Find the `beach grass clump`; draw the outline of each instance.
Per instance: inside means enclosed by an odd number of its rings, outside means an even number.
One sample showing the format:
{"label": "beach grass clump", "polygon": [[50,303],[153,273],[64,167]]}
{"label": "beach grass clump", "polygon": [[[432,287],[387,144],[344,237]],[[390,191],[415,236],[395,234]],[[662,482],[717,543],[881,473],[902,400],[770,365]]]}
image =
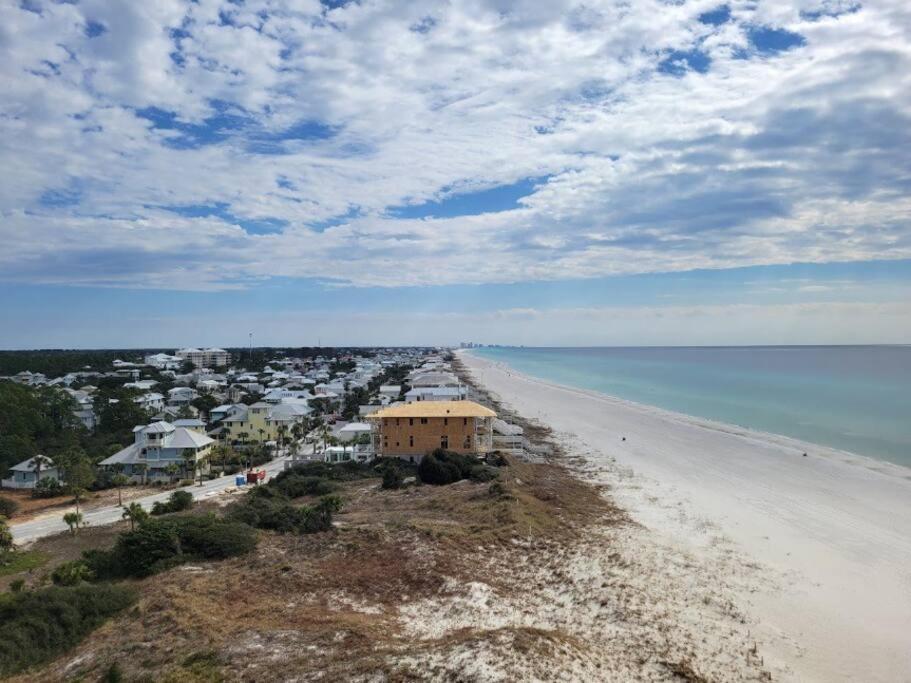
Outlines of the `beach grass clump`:
{"label": "beach grass clump", "polygon": [[79,643],[83,638],[109,618],[133,604],[137,597],[134,589],[121,585],[100,584],[69,587],[52,587],[6,595],[0,598],[0,675],[7,676],[50,660]]}

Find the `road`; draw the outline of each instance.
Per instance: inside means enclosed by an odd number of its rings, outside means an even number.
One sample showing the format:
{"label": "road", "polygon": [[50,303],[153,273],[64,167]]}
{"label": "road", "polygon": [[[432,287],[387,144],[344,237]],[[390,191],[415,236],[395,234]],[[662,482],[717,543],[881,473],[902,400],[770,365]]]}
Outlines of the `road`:
{"label": "road", "polygon": [[[28,521],[10,525],[15,544],[28,543],[43,537],[67,531],[68,527],[63,521],[63,514],[73,509],[56,509],[53,513],[47,513]],[[164,501],[176,490],[184,490],[189,492],[198,500],[204,500],[236,488],[235,475],[228,475],[180,489],[172,489],[129,501],[139,503],[148,511],[155,502]],[[122,518],[123,509],[119,504],[83,511],[84,522],[90,526],[99,526],[119,522]],[[265,470],[269,479],[283,470],[290,457],[284,456],[256,468]]]}

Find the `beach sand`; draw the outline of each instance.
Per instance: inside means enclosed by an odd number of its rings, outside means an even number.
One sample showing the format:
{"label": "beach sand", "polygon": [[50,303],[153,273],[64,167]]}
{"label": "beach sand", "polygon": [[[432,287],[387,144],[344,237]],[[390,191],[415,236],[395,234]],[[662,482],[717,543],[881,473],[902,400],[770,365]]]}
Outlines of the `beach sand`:
{"label": "beach sand", "polygon": [[906,468],[778,436],[712,422],[538,380],[469,353],[458,354],[477,383],[524,417],[542,422],[553,429],[572,456],[579,474],[608,486],[610,496],[650,533],[651,541],[693,558],[693,566],[721,568],[738,610],[776,679],[807,681],[911,681],[911,470]]}

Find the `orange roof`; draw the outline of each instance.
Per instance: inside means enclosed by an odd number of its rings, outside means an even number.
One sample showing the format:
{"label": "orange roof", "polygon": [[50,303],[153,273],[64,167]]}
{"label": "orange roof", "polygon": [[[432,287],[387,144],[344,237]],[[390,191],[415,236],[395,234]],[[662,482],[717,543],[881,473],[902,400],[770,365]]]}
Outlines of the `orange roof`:
{"label": "orange roof", "polygon": [[365,417],[369,419],[428,417],[497,417],[495,412],[475,402],[462,400],[464,401],[422,401],[387,407]]}

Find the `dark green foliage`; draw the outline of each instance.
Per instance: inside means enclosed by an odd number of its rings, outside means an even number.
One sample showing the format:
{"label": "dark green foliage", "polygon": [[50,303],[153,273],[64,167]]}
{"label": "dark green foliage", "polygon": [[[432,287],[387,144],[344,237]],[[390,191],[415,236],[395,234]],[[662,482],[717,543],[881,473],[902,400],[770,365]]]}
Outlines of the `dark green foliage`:
{"label": "dark green foliage", "polygon": [[250,527],[235,520],[223,520],[212,515],[200,516],[189,516],[147,521],[134,530],[121,534],[111,551],[88,551],[83,554],[84,560],[95,576],[101,579],[132,577],[144,577],[194,559],[222,559],[248,553],[253,550],[256,544],[255,532]]}
{"label": "dark green foliage", "polygon": [[123,675],[120,667],[118,663],[114,661],[102,676],[99,683],[122,683],[123,679]]}
{"label": "dark green foliage", "polygon": [[325,496],[312,506],[295,507],[285,496],[277,493],[270,495],[255,492],[251,492],[244,500],[231,506],[228,515],[230,519],[258,528],[273,530],[282,533],[313,533],[330,529],[332,525],[332,515],[342,507],[341,499],[334,495]]}
{"label": "dark green foliage", "polygon": [[173,518],[167,522],[175,527],[183,553],[192,557],[211,560],[224,559],[249,553],[256,547],[256,534],[248,525],[220,519],[212,515]]}
{"label": "dark green foliage", "polygon": [[52,580],[55,585],[68,586],[74,586],[83,582],[87,582],[93,579],[94,575],[88,565],[84,560],[74,560],[62,564],[56,567],[51,575]]}
{"label": "dark green foliage", "polygon": [[382,484],[382,489],[398,489],[402,487],[404,483],[404,477],[401,470],[397,466],[393,465],[385,468],[383,473]]}
{"label": "dark green foliage", "polygon": [[166,514],[188,510],[192,508],[194,504],[194,499],[191,493],[187,491],[179,490],[171,494],[167,502],[158,502],[154,503],[150,513],[154,516],[158,516]]}
{"label": "dark green foliage", "polygon": [[4,497],[0,497],[0,516],[9,518],[18,510],[19,506],[15,500]]}
{"label": "dark green foliage", "polygon": [[441,449],[437,449],[423,458],[418,467],[418,476],[422,482],[435,485],[447,485],[465,479],[482,482],[491,480],[497,477],[496,471],[482,464],[475,457]]}
{"label": "dark green foliage", "polygon": [[55,479],[47,477],[42,477],[31,491],[31,496],[38,499],[45,498],[49,498],[63,495],[67,489]]}
{"label": "dark green foliage", "polygon": [[276,490],[291,499],[307,495],[325,495],[332,492],[335,488],[331,483],[322,477],[314,476],[305,476],[300,473],[290,471],[276,477],[267,487]]}
{"label": "dark green foliage", "polygon": [[137,596],[131,588],[119,585],[99,584],[70,587],[54,587],[14,594],[0,601],[0,675],[10,675],[32,666],[46,662],[73,647],[108,618],[133,604]]}

